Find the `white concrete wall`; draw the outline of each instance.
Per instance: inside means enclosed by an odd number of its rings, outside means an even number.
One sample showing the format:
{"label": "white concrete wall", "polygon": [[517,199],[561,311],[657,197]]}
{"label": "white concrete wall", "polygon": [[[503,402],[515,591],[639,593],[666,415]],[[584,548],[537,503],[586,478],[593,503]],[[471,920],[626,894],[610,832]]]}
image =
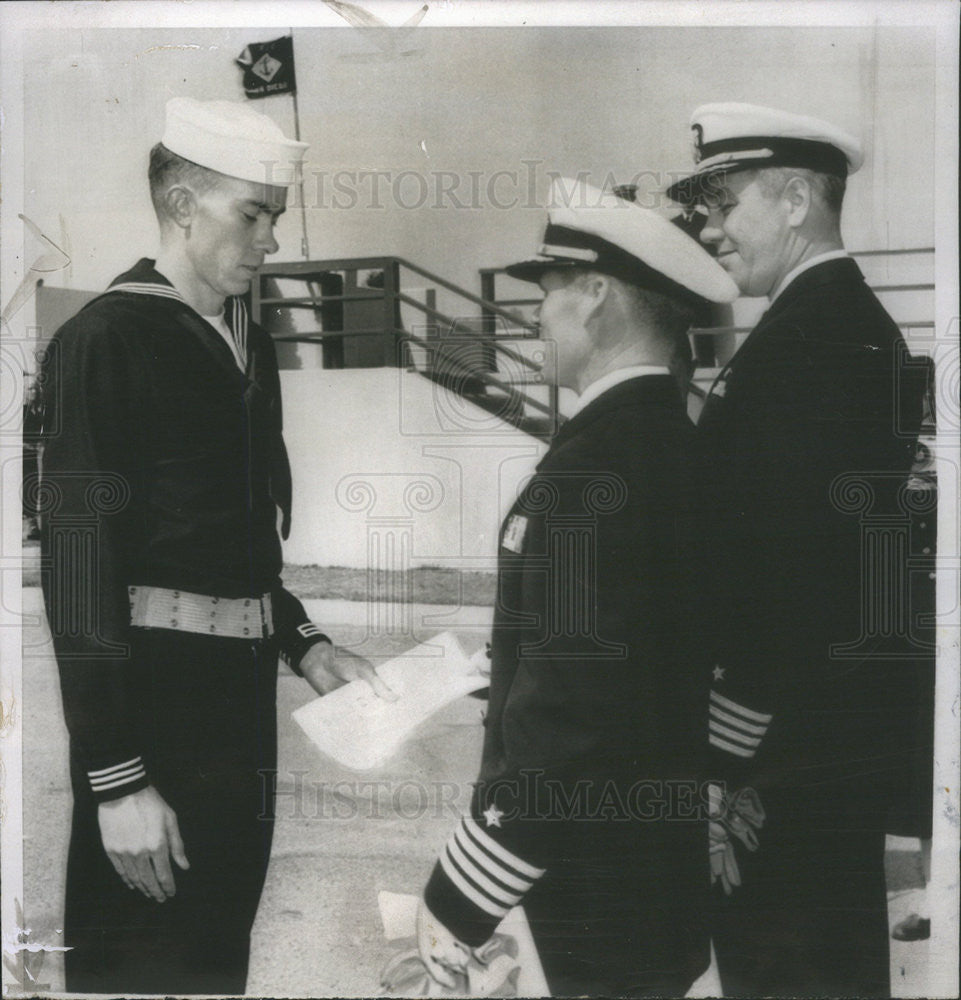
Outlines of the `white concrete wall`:
{"label": "white concrete wall", "polygon": [[285,559],[292,563],[395,569],[426,565],[494,569],[499,522],[517,493],[518,484],[531,472],[545,446],[415,373],[395,369],[282,371],[286,438],[294,480],[293,531],[285,546]]}

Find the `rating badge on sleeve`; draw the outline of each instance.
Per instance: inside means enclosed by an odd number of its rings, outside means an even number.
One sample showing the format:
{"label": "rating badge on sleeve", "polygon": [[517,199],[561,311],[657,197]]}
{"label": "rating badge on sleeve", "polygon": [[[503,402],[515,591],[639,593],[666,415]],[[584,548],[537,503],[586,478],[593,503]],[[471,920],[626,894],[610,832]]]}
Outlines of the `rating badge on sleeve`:
{"label": "rating badge on sleeve", "polygon": [[514,553],[520,553],[523,548],[523,543],[528,524],[528,518],[518,515],[511,515],[507,521],[503,533],[501,546]]}

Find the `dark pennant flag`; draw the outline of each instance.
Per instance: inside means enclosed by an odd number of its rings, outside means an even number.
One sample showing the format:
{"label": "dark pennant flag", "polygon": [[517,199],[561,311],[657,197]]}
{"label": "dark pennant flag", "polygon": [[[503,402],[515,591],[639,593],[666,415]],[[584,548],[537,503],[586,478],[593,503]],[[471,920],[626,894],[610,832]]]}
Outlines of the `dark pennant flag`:
{"label": "dark pennant flag", "polygon": [[276,94],[295,93],[296,87],[293,54],[293,36],[283,36],[268,42],[254,43],[247,46],[235,62],[243,68],[243,85],[247,98],[260,98]]}

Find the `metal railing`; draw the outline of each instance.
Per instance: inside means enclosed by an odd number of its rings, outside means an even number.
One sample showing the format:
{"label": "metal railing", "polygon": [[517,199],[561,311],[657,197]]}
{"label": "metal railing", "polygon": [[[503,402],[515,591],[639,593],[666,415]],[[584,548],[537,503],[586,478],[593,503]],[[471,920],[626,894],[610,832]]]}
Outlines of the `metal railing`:
{"label": "metal railing", "polygon": [[[548,439],[559,419],[557,386],[546,386],[546,403],[521,388],[526,383],[540,384],[541,366],[509,343],[537,337],[536,325],[508,307],[485,299],[402,257],[339,258],[264,265],[251,289],[250,302],[253,319],[265,327],[277,342],[339,345],[357,338],[380,340],[381,365],[407,367],[470,398],[473,402],[537,436]],[[313,329],[277,330],[277,310],[307,310],[320,314],[340,306],[340,321]],[[264,294],[269,282],[286,279],[314,284],[335,272],[344,276],[344,290],[337,293],[310,290],[306,295]],[[357,327],[345,321],[344,306],[357,303],[379,304],[380,318]],[[470,310],[470,315],[455,316],[436,307],[437,288]],[[423,326],[406,330],[401,317],[401,305],[414,310],[424,318]],[[423,301],[404,290],[411,275],[430,286]],[[359,287],[358,276],[363,270],[381,274],[383,283],[378,287]],[[413,362],[412,345],[425,351],[426,367],[420,368]],[[504,377],[504,369],[515,374],[517,381]],[[344,361],[331,367],[352,367]],[[485,391],[489,388],[496,391],[493,398]]]}

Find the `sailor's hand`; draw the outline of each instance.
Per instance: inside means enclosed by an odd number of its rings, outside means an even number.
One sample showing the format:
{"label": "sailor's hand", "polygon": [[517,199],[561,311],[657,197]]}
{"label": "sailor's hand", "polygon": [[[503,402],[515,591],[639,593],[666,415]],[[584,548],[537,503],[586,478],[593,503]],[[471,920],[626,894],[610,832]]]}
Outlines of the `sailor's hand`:
{"label": "sailor's hand", "polygon": [[432,978],[441,985],[453,988],[457,986],[456,974],[465,972],[471,953],[470,947],[461,942],[442,924],[432,914],[422,898],[419,904],[417,915],[417,935],[418,947],[422,961]]}
{"label": "sailor's hand", "polygon": [[368,683],[378,696],[388,701],[395,701],[397,696],[377,674],[372,664],[364,658],[325,641],[312,645],[301,660],[299,666],[305,678],[319,695],[324,695],[349,682],[360,679]]}
{"label": "sailor's hand", "polygon": [[170,856],[183,871],[189,868],[175,812],[152,786],[110,802],[101,803],[98,808],[98,819],[104,848],[111,863],[119,876],[129,888],[138,890],[148,897],[160,902],[175,895],[176,887],[170,863]]}

